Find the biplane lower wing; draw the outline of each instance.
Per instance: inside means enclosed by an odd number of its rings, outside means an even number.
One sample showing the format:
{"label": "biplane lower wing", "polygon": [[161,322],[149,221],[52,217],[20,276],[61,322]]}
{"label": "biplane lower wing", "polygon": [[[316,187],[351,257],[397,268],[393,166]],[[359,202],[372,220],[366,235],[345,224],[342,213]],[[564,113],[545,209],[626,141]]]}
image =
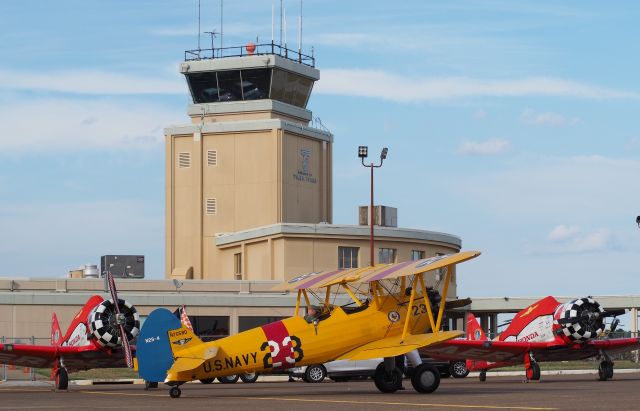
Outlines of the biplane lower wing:
{"label": "biplane lower wing", "polygon": [[0,363],[11,364],[19,366],[38,368],[50,368],[55,366],[58,358],[62,359],[68,371],[85,370],[83,369],[106,367],[122,367],[124,364],[124,356],[121,350],[116,350],[112,353],[108,354],[92,345],[82,346],[45,346],[22,344],[0,344]]}
{"label": "biplane lower wing", "polygon": [[441,343],[463,335],[462,331],[441,331],[443,332],[424,334],[412,334],[405,336],[404,340],[399,336],[389,337],[366,344],[348,352],[339,357],[338,360],[364,360],[382,357],[393,357],[399,355],[405,354],[413,350],[423,347]]}

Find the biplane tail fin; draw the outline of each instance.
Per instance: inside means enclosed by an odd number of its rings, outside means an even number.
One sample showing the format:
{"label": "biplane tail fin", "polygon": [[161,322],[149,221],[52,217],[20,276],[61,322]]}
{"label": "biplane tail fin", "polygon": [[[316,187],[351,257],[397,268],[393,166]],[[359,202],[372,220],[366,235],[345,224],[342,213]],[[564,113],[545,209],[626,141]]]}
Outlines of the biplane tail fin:
{"label": "biplane tail fin", "polygon": [[60,346],[62,342],[62,335],[58,320],[55,311],[52,315],[51,334],[51,345],[54,346]]}
{"label": "biplane tail fin", "polygon": [[486,335],[476,317],[471,313],[469,313],[467,319],[467,332],[466,334],[467,340],[480,341],[484,341],[488,340]]}

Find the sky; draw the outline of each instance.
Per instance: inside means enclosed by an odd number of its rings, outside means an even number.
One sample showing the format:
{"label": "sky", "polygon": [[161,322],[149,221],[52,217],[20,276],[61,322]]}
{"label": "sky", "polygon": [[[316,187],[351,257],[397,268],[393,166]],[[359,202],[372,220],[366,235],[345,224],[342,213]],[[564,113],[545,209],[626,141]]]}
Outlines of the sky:
{"label": "sky", "polygon": [[[302,51],[314,54],[321,74],[307,106],[334,135],[334,224],[357,224],[357,206],[368,203],[369,175],[357,157],[357,146],[368,145],[373,156],[386,146],[390,155],[376,174],[376,203],[398,208],[398,226],[445,232],[461,237],[464,250],[478,249],[483,255],[459,267],[459,296],[512,296],[640,294],[640,231],[634,221],[640,210],[640,4],[634,1],[445,1],[303,0]],[[78,1],[0,1],[0,276],[62,277],[71,269],[87,263],[98,264],[102,254],[145,254],[147,278],[164,277],[164,127],[188,122],[189,93],[178,68],[186,50],[198,48],[197,0]],[[225,1],[224,6],[224,46],[271,41],[272,0]],[[220,0],[201,0],[201,31],[220,31]],[[288,45],[296,50],[300,1],[285,0]],[[209,48],[210,38],[203,33],[200,45]]]}

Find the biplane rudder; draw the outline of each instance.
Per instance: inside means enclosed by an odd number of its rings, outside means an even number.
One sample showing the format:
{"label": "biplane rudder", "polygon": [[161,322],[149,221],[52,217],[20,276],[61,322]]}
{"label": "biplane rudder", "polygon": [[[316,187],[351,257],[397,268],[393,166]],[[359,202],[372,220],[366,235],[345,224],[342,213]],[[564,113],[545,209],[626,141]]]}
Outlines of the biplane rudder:
{"label": "biplane rudder", "polygon": [[166,379],[167,372],[173,364],[174,360],[169,333],[172,331],[181,329],[182,325],[180,321],[173,313],[166,309],[162,308],[158,308],[149,315],[141,329],[136,346],[136,354],[138,370],[139,375],[147,382],[162,382]]}

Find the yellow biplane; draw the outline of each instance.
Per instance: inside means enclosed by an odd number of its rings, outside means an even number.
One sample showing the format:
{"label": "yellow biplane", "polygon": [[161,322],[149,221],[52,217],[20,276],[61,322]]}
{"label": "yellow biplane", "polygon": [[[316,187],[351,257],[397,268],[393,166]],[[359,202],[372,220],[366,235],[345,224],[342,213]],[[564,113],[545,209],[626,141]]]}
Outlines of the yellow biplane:
{"label": "yellow biplane", "polygon": [[[440,380],[438,371],[434,366],[422,363],[416,349],[459,337],[464,333],[457,331],[439,331],[445,308],[456,303],[448,302],[427,284],[426,274],[435,270],[441,275],[446,271],[441,294],[446,297],[451,279],[454,265],[478,256],[481,252],[469,251],[418,260],[363,268],[343,269],[304,274],[277,286],[274,290],[297,292],[295,316],[214,341],[204,343],[171,312],[162,308],[153,311],[143,325],[137,344],[137,363],[140,376],[149,382],[164,382],[171,386],[170,396],[177,399],[181,394],[180,385],[192,380],[210,380],[217,377],[246,373],[266,373],[298,366],[321,363],[339,359],[360,360],[385,357],[375,373],[375,385],[381,391],[387,393],[395,392],[401,385],[402,373],[396,366],[394,357],[406,354],[415,368],[411,380],[413,386],[418,392],[429,393],[437,390]],[[303,301],[307,308],[307,315],[301,315]],[[312,304],[310,296],[319,300],[318,304]]]}

